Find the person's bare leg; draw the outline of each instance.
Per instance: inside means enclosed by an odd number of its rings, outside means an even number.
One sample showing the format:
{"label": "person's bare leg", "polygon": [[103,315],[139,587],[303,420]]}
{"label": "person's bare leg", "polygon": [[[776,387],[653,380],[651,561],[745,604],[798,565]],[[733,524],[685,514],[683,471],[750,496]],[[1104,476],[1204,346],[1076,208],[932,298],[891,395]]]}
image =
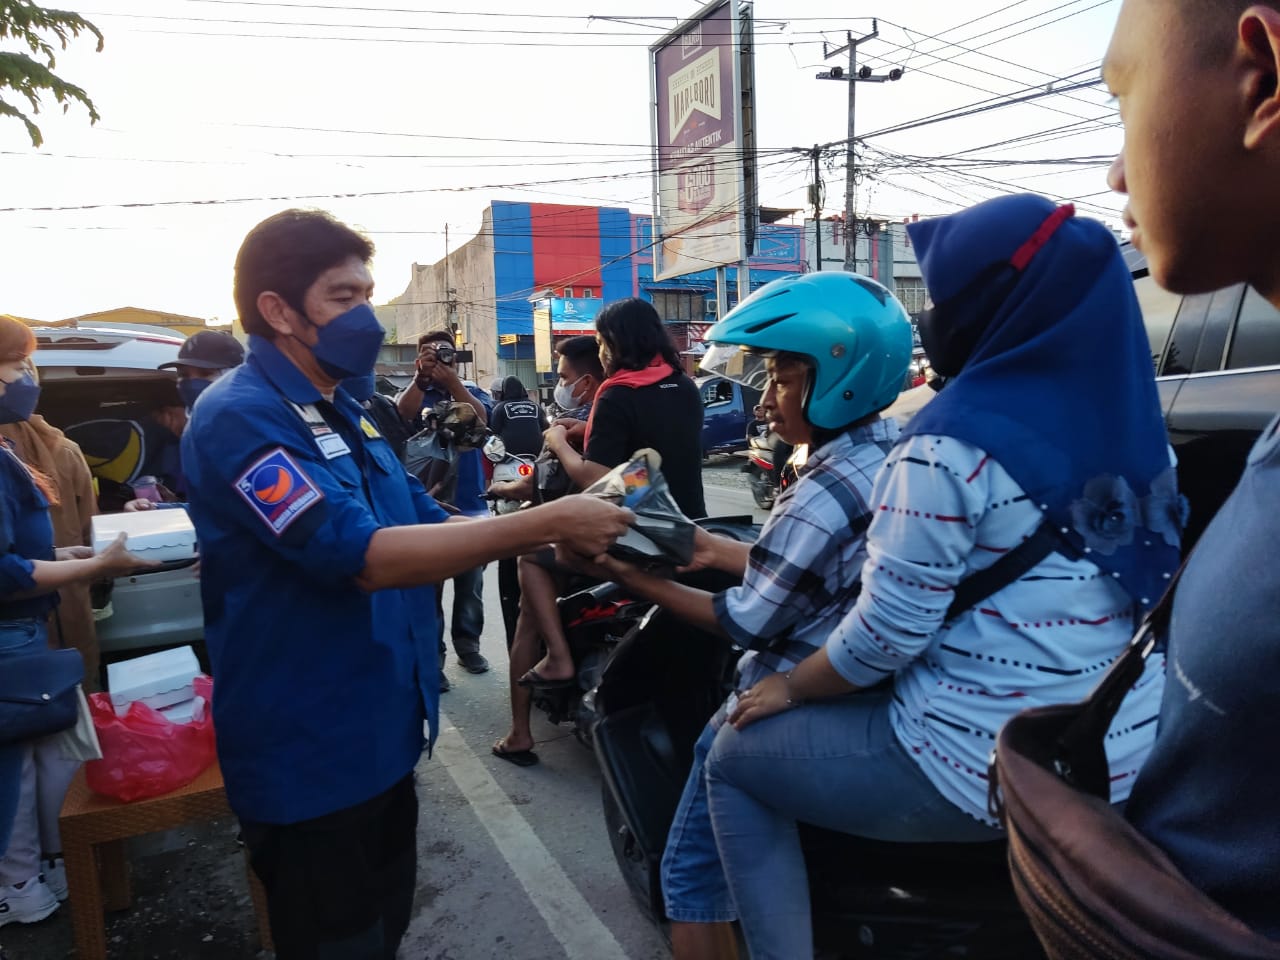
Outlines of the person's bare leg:
{"label": "person's bare leg", "polygon": [[693,923],[673,921],[670,926],[673,960],[737,960],[738,955],[736,938],[731,924],[726,922],[712,923]]}
{"label": "person's bare leg", "polygon": [[546,643],[546,655],[533,667],[544,680],[564,680],[574,676],[575,668],[561,624],[559,610],[556,603],[559,587],[553,573],[525,557],[519,559],[519,576],[523,610],[532,612],[537,633]]}
{"label": "person's bare leg", "polygon": [[533,617],[528,610],[522,592],[519,611],[509,656],[509,679],[512,722],[509,732],[495,745],[500,751],[513,752],[531,750],[534,745],[530,722],[532,698],[531,690],[516,683],[537,661],[540,653],[539,640]]}

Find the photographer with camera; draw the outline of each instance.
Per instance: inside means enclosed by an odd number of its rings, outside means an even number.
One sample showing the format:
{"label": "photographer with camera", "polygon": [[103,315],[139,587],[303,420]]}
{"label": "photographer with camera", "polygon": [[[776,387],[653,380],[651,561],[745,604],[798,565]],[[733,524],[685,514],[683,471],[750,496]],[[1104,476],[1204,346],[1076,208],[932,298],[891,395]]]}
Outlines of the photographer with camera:
{"label": "photographer with camera", "polygon": [[[415,379],[397,399],[396,404],[401,416],[418,430],[424,426],[423,413],[432,409],[439,402],[448,400],[471,404],[481,424],[488,424],[489,409],[482,391],[466,386],[457,372],[453,333],[439,328],[419,337]],[[484,569],[482,565],[454,577],[454,601],[450,627],[454,649],[460,663],[469,673],[485,673],[490,666],[478,649],[484,622],[482,591]],[[489,514],[483,497],[485,486],[482,458],[479,449],[459,452],[455,482],[442,485],[453,489],[431,490],[432,495],[464,516],[483,517]],[[442,584],[437,587],[437,626],[441,666],[445,662],[443,591]],[[440,677],[440,690],[447,691],[451,685],[442,670]]]}

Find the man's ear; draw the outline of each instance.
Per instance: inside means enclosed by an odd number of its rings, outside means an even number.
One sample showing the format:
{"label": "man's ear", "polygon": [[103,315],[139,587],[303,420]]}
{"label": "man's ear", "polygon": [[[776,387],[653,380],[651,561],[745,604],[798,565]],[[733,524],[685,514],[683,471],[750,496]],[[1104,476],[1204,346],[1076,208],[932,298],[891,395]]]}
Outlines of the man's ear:
{"label": "man's ear", "polygon": [[1273,7],[1259,4],[1248,8],[1241,16],[1237,28],[1237,57],[1244,65],[1243,80],[1248,112],[1243,145],[1250,150],[1257,149],[1280,136],[1280,11]]}
{"label": "man's ear", "polygon": [[257,305],[259,312],[270,327],[278,334],[297,337],[298,333],[293,316],[295,312],[281,295],[273,291],[262,291],[257,298]]}

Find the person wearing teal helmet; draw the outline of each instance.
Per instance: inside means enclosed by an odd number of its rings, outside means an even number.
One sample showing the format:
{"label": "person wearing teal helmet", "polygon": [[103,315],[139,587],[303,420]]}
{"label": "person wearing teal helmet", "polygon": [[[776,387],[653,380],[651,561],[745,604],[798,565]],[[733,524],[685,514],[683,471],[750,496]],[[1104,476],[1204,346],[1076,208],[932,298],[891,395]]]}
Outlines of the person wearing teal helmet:
{"label": "person wearing teal helmet", "polygon": [[[775,673],[786,673],[817,650],[850,607],[865,553],[863,535],[869,524],[872,483],[897,435],[897,427],[879,413],[897,397],[910,360],[913,335],[904,309],[884,287],[864,277],[832,272],[774,280],[742,303],[706,334],[710,345],[702,369],[762,389],[762,404],[771,428],[790,444],[809,444],[813,451],[797,482],[783,491],[755,544],[745,544],[697,529],[694,568],[714,568],[741,575],[742,584],[715,594],[651,575],[604,557],[609,574],[639,596],[746,650],[738,667],[740,692]],[[692,768],[667,841],[661,875],[675,958],[733,958],[736,949],[729,923],[738,917],[715,843],[703,770],[706,753],[736,702],[734,694],[708,723],[695,747]]]}

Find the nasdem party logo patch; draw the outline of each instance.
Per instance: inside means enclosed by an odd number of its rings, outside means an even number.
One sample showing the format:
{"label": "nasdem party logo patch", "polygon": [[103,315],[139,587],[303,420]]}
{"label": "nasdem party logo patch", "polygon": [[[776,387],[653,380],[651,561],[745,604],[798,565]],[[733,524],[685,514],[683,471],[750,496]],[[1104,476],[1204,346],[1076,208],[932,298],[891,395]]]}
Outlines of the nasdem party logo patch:
{"label": "nasdem party logo patch", "polygon": [[234,484],[238,493],[277,536],[281,534],[308,509],[324,497],[321,492],[283,448],[276,448],[251,465]]}

